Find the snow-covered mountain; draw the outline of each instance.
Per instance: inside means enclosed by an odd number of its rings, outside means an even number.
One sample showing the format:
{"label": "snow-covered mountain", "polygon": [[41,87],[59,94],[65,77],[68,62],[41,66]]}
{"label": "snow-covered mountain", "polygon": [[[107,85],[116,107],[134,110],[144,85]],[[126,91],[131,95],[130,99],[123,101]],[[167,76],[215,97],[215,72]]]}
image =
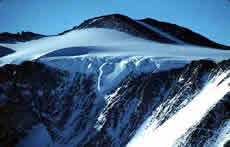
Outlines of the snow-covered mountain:
{"label": "snow-covered mountain", "polygon": [[230,54],[229,47],[215,43],[185,28],[172,24],[161,22],[151,19],[135,20],[125,16],[114,14],[90,19],[79,25],[58,35],[33,38],[27,40],[10,42],[6,39],[4,43],[0,43],[2,50],[11,49],[15,51],[0,58],[0,142],[0,146],[32,147],[76,147],[116,147],[151,146],[168,147],[172,146],[183,147],[213,147],[228,146],[230,138],[229,86],[230,80]]}
{"label": "snow-covered mountain", "polygon": [[130,34],[135,36],[140,37],[154,41],[156,41],[164,43],[185,44],[210,47],[214,48],[229,49],[230,49],[230,47],[219,44],[212,41],[199,34],[192,31],[186,28],[174,24],[163,22],[158,21],[151,18],[147,18],[139,20],[135,20],[126,16],[118,14],[111,14],[113,15],[108,15],[94,18],[87,20],[78,26],[73,27],[71,30],[64,31],[64,32],[59,34],[64,34],[72,30],[75,30],[91,28],[104,28],[113,29]]}

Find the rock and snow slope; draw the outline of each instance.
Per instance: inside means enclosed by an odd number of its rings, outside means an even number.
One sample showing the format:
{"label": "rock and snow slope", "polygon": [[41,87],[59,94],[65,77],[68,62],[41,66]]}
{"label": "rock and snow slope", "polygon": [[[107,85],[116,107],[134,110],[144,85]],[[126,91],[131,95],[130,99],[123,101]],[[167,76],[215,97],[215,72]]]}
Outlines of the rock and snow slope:
{"label": "rock and snow slope", "polygon": [[[223,144],[226,140],[224,136],[228,134],[229,127],[226,122],[230,120],[228,109],[229,102],[227,96],[225,101],[220,101],[215,98],[221,99],[229,90],[228,83],[228,78],[217,76],[229,69],[230,62],[227,61],[217,64],[211,61],[198,61],[182,66],[172,67],[161,71],[159,67],[167,65],[172,62],[161,62],[151,61],[151,58],[140,58],[128,57],[122,60],[114,57],[81,57],[72,59],[42,59],[42,62],[48,65],[41,65],[38,63],[26,62],[21,65],[7,65],[1,68],[0,94],[5,97],[1,102],[1,113],[3,117],[1,124],[6,129],[2,132],[3,142],[15,138],[22,140],[19,144],[28,144],[30,138],[33,131],[29,131],[32,127],[42,123],[48,131],[53,141],[44,140],[51,146],[114,146],[139,145],[138,143],[143,141],[149,145],[165,145],[162,143],[177,143],[184,142],[183,146],[197,144],[198,147],[211,142],[211,144]],[[187,108],[198,101],[202,101],[199,105],[200,107],[194,106],[190,109]],[[212,85],[213,78],[218,78],[218,82],[210,88],[209,83]],[[20,114],[12,110],[15,104],[18,107]],[[28,119],[22,121],[21,118],[13,118],[18,115],[23,116]],[[197,130],[210,130],[207,132],[197,132],[195,137],[193,134]],[[197,112],[196,119],[190,115],[192,111]],[[125,68],[119,72],[115,72],[121,65]],[[14,130],[14,136],[6,133]],[[41,135],[37,134],[38,138],[42,141]],[[206,135],[206,142],[201,142]],[[30,135],[25,138],[21,134]],[[151,137],[156,135],[157,141]],[[180,120],[174,119],[179,115]],[[177,123],[170,123],[173,119]],[[146,137],[137,137],[142,134]],[[149,143],[149,138],[154,141]],[[217,106],[221,104],[226,107]],[[167,139],[165,135],[171,136]],[[143,69],[137,65],[142,65]],[[209,127],[209,123],[214,124]],[[165,133],[165,128],[169,129]],[[106,66],[107,63],[112,66]],[[140,72],[146,68],[146,71]],[[153,131],[158,128],[159,131]],[[45,132],[41,130],[36,132]],[[212,134],[208,132],[217,132]],[[14,123],[9,120],[13,119]],[[198,108],[202,108],[202,112]],[[205,133],[209,133],[208,137]],[[26,108],[25,110],[19,107]],[[208,93],[212,91],[211,95]],[[185,137],[179,135],[186,135]]]}
{"label": "rock and snow slope", "polygon": [[[56,36],[49,36],[30,41],[11,43],[1,43],[0,46],[14,49],[16,52],[0,58],[0,108],[0,128],[3,128],[0,135],[0,146],[25,146],[38,145],[60,147],[103,147],[144,146],[182,146],[186,147],[201,146],[221,146],[228,141],[230,127],[229,94],[229,83],[230,55],[230,51],[226,50],[223,46],[218,49],[208,48],[209,42],[205,47],[189,46],[188,40],[180,38],[169,31],[163,31],[158,25],[154,26],[146,20],[135,21],[127,17],[118,15],[111,15],[88,20],[81,25]],[[33,140],[41,140],[36,142]]]}

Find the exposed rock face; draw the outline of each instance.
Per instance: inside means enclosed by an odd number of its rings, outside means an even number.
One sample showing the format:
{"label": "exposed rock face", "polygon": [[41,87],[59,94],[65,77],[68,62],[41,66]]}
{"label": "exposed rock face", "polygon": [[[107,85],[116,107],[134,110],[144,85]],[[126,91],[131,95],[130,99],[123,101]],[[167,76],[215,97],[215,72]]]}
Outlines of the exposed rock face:
{"label": "exposed rock face", "polygon": [[[7,146],[11,147],[17,144],[23,137],[27,135],[28,130],[32,129],[33,126],[38,124],[42,122],[40,115],[40,102],[47,103],[48,93],[45,91],[49,91],[57,86],[58,82],[60,82],[59,73],[54,70],[47,69],[43,65],[35,63],[29,62],[25,62],[21,65],[6,65],[0,69],[0,116],[1,114],[0,125],[1,130],[0,139],[0,146]],[[40,95],[41,90],[44,97]]]}
{"label": "exposed rock face", "polygon": [[[182,137],[179,140],[178,146],[192,147],[194,144],[198,144],[199,146],[203,146],[207,147],[212,146],[219,146],[223,145],[224,146],[228,146],[229,144],[228,138],[230,129],[229,122],[230,114],[229,107],[230,97],[229,93],[228,93],[210,110],[202,120],[202,121],[192,128]],[[212,72],[210,76],[215,76],[215,74],[229,70],[230,64],[229,60],[227,60],[220,63],[215,67],[217,68],[212,69]],[[208,99],[210,97],[207,97],[207,101]],[[223,140],[227,142],[222,142]]]}
{"label": "exposed rock face", "polygon": [[174,86],[170,93],[166,102],[162,104],[156,112],[153,112],[153,120],[157,119],[158,120],[158,124],[159,126],[162,124],[173,115],[185,106],[201,91],[205,84],[209,79],[211,75],[210,74],[217,66],[214,62],[210,61],[202,60],[200,61],[195,61],[190,64],[186,65],[177,82]]}
{"label": "exposed rock face", "polygon": [[[0,72],[1,76],[0,83],[0,114],[4,118],[0,120],[1,135],[0,138],[1,142],[0,146],[12,146],[27,135],[29,130],[37,124],[42,123],[46,126],[55,145],[68,146],[112,146],[117,147],[124,146],[128,143],[142,123],[151,116],[153,121],[158,121],[159,126],[172,116],[179,110],[188,104],[202,89],[207,81],[218,73],[229,69],[229,61],[225,61],[221,63],[217,64],[211,61],[204,60],[200,61],[195,61],[182,68],[158,72],[150,72],[138,74],[131,73],[106,95],[102,95],[97,90],[97,74],[86,74],[78,72],[71,74],[67,71],[61,71],[39,63],[31,62],[26,62],[20,65],[8,65],[1,67]],[[229,121],[228,111],[229,97],[227,96],[218,103],[196,127],[189,132],[184,139],[182,146],[191,146],[195,144],[202,146],[213,138],[217,138],[222,134],[218,131],[224,128],[225,124]]]}
{"label": "exposed rock face", "polygon": [[0,33],[0,43],[13,43],[20,42],[29,41],[34,39],[38,39],[46,36],[44,35],[38,34],[31,32],[23,32],[15,34],[10,33],[6,32],[2,33]]}

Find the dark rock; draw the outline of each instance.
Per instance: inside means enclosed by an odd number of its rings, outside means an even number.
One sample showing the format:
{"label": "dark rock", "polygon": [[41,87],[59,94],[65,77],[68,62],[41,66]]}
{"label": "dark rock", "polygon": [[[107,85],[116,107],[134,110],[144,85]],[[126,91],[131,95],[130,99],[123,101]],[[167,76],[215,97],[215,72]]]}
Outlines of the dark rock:
{"label": "dark rock", "polygon": [[229,140],[227,141],[226,141],[223,147],[230,147],[230,140]]}
{"label": "dark rock", "polygon": [[0,46],[0,58],[7,55],[14,53],[15,51],[11,49],[6,47]]}
{"label": "dark rock", "polygon": [[183,27],[179,26],[175,24],[168,23],[155,20],[150,18],[146,18],[146,19],[139,20],[145,23],[155,27],[159,29],[164,32],[166,32],[175,37],[179,39],[180,40],[184,41],[184,42],[189,44],[201,46],[215,48],[224,49],[229,50],[230,48],[229,46],[222,45],[214,42],[199,34],[194,32],[193,31]]}
{"label": "dark rock", "polygon": [[21,42],[28,41],[41,38],[46,36],[44,35],[38,34],[31,32],[23,32],[15,34],[6,32],[2,32],[4,33],[0,33],[0,43],[12,43]]}

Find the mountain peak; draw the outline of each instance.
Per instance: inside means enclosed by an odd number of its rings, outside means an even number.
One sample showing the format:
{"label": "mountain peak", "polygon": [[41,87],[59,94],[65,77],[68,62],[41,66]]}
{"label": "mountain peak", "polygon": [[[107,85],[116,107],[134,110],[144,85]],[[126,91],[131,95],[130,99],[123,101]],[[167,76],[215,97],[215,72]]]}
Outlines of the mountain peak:
{"label": "mountain peak", "polygon": [[216,43],[201,35],[192,31],[192,30],[186,28],[178,25],[166,22],[162,22],[148,17],[143,19],[137,20],[131,18],[127,16],[120,14],[110,14],[89,19],[80,24],[81,25],[76,26],[69,30],[66,30],[58,35],[62,35],[73,30],[87,29],[92,28],[99,28],[112,29],[130,34],[134,36],[162,43],[180,44],[184,44],[200,46],[207,47],[223,49],[230,49],[230,47]]}
{"label": "mountain peak", "polygon": [[78,26],[73,27],[71,30],[63,31],[65,32],[60,33],[60,35],[62,35],[73,30],[87,29],[92,28],[98,28],[113,29],[118,31],[127,33],[132,35],[138,37],[142,38],[159,42],[164,43],[173,43],[175,44],[177,42],[168,39],[158,33],[154,32],[142,25],[137,22],[131,18],[127,16],[119,14],[110,14],[112,15],[108,15],[92,18],[87,20],[82,23]]}

